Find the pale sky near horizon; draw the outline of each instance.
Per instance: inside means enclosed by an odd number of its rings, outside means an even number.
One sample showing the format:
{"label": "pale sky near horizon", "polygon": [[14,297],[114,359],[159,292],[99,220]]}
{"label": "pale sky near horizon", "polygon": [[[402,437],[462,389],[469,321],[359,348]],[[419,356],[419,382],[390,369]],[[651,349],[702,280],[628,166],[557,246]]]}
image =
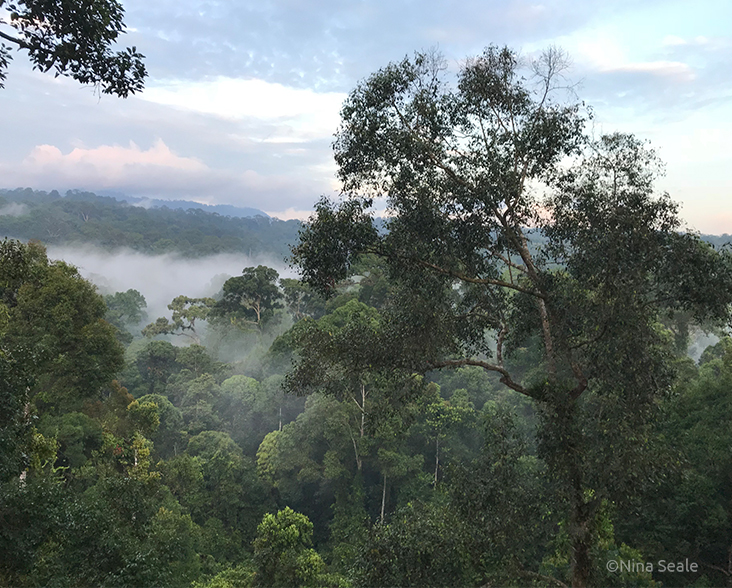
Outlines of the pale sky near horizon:
{"label": "pale sky near horizon", "polygon": [[578,96],[594,108],[596,132],[626,131],[650,140],[668,166],[660,187],[681,203],[681,214],[691,229],[717,234],[732,232],[732,135],[732,5],[729,0],[625,0],[467,1],[452,3],[424,0],[211,1],[199,0],[123,0],[128,30],[122,41],[145,54],[149,75],[144,92],[126,100],[98,95],[70,80],[31,71],[21,54],[16,54],[0,97],[0,188],[70,189],[256,207],[280,218],[304,218],[322,194],[335,195],[337,187],[330,145],[343,99],[356,83],[384,65],[419,50],[436,46],[454,67],[489,44],[508,45],[528,56],[554,44],[568,52],[574,65],[568,76],[579,83]]}

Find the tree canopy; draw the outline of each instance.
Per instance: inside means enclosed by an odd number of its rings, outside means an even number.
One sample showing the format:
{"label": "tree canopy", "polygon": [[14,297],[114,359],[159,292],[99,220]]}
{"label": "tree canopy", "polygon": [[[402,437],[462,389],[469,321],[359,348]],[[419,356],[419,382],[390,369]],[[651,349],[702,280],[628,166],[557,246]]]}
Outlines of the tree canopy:
{"label": "tree canopy", "polygon": [[[334,148],[345,197],[338,203],[320,200],[314,220],[304,228],[293,255],[308,283],[328,296],[363,253],[383,257],[396,288],[387,307],[383,337],[369,357],[375,362],[417,372],[473,365],[499,375],[501,383],[537,402],[541,410],[540,451],[559,480],[567,509],[573,586],[587,586],[593,574],[590,552],[596,539],[591,530],[604,499],[621,499],[634,486],[634,467],[646,446],[646,427],[658,399],[670,390],[669,346],[659,321],[680,311],[691,312],[698,320],[729,321],[732,298],[732,255],[713,250],[692,233],[681,233],[676,204],[653,188],[662,166],[647,145],[630,135],[612,134],[593,141],[584,131],[590,113],[564,89],[564,56],[553,48],[534,61],[523,60],[509,48],[490,47],[463,65],[453,86],[439,55],[421,54],[383,68],[360,84],[346,100]],[[535,348],[540,362],[530,374],[518,373],[510,364],[520,349]],[[379,231],[374,220],[374,200],[386,198],[386,231]],[[531,241],[533,234],[542,237],[541,247]]]}
{"label": "tree canopy", "polygon": [[117,95],[124,98],[142,90],[147,73],[143,61],[144,56],[133,47],[114,52],[113,47],[120,34],[125,33],[124,10],[121,4],[115,0],[0,0],[0,7],[8,12],[8,16],[0,22],[0,89],[6,77],[8,65],[12,58],[10,48],[26,51],[35,69],[73,78],[81,83],[94,85],[101,93]]}

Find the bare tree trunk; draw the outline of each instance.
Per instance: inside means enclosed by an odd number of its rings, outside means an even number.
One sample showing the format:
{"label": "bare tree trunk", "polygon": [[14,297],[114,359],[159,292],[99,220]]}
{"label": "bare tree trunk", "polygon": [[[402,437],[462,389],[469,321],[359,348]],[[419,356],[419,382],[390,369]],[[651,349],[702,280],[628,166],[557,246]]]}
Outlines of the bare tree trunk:
{"label": "bare tree trunk", "polygon": [[360,472],[362,468],[362,460],[358,449],[358,445],[353,435],[350,425],[347,420],[346,424],[352,441],[357,465],[357,470]]}
{"label": "bare tree trunk", "polygon": [[361,387],[362,402],[360,407],[361,409],[361,419],[360,436],[363,437],[365,428],[365,403],[366,395],[365,386],[362,382]]}
{"label": "bare tree trunk", "polygon": [[384,521],[385,506],[386,494],[386,484],[387,478],[385,473],[384,476],[384,481],[383,485],[382,498],[380,518],[380,521],[383,525]]}
{"label": "bare tree trunk", "polygon": [[438,480],[439,458],[439,436],[437,436],[436,439],[436,452],[435,461],[434,482],[433,484],[435,488],[436,487]]}

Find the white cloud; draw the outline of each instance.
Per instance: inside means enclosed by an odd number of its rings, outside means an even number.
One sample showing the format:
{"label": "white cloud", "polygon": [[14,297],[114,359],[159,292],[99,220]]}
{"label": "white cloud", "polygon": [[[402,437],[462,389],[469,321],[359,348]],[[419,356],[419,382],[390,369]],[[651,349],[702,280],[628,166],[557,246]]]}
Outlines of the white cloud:
{"label": "white cloud", "polygon": [[662,43],[663,46],[672,46],[670,47],[679,46],[683,46],[689,44],[686,40],[678,36],[674,35],[668,35],[663,38]]}
{"label": "white cloud", "polygon": [[112,190],[132,195],[168,198],[187,198],[210,203],[231,203],[259,207],[262,201],[284,196],[311,201],[318,188],[310,180],[288,174],[266,175],[251,169],[215,169],[196,158],[183,156],[172,151],[160,138],[148,149],[142,149],[132,141],[127,148],[119,145],[103,145],[93,148],[76,147],[67,154],[54,145],[38,145],[17,165],[8,164],[0,165],[0,173],[6,185],[13,186],[31,185],[39,189],[57,189],[80,188],[93,191]]}
{"label": "white cloud", "polygon": [[271,142],[298,142],[331,135],[338,126],[340,109],[346,94],[334,92],[319,93],[310,89],[298,89],[258,79],[239,79],[220,76],[209,80],[190,82],[174,81],[151,86],[140,96],[145,100],[186,110],[233,119],[258,119],[275,123],[275,132],[260,139]]}
{"label": "white cloud", "polygon": [[617,72],[640,73],[648,74],[659,77],[670,77],[678,79],[680,81],[691,81],[695,79],[696,75],[692,68],[688,65],[684,63],[675,61],[650,61],[648,62],[641,62],[627,63],[614,67],[607,68],[603,71],[610,72]]}
{"label": "white cloud", "polygon": [[65,155],[54,145],[37,145],[22,162],[22,166],[46,170],[63,170],[72,174],[74,169],[88,171],[93,169],[97,174],[107,177],[112,181],[117,181],[124,175],[134,172],[134,168],[145,167],[172,168],[181,171],[200,171],[207,168],[202,162],[194,158],[181,157],[173,153],[162,140],[158,139],[149,149],[143,150],[131,140],[128,147],[116,145],[104,145],[91,149],[78,147]]}
{"label": "white cloud", "polygon": [[182,188],[193,179],[207,174],[209,170],[205,164],[196,158],[182,157],[172,152],[159,138],[149,149],[142,149],[132,141],[127,147],[116,145],[104,145],[94,148],[77,147],[65,154],[56,146],[45,144],[34,147],[18,166],[3,166],[2,172],[6,182],[19,185],[26,184],[28,179],[33,178],[35,186],[40,182],[47,185],[83,187],[103,189],[149,183],[158,184],[161,178],[178,188]]}

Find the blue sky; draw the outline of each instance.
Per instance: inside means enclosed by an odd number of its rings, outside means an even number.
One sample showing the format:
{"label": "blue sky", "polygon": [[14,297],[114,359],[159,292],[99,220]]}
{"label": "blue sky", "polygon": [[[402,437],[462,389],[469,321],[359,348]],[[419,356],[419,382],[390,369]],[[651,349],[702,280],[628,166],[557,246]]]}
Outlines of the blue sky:
{"label": "blue sky", "polygon": [[71,188],[256,207],[281,218],[306,216],[320,195],[337,193],[330,147],[342,100],[355,84],[378,68],[415,51],[437,46],[453,67],[490,44],[509,45],[529,56],[553,44],[566,50],[574,63],[569,76],[579,83],[578,95],[595,109],[595,132],[628,131],[650,141],[667,164],[667,175],[658,186],[682,204],[681,213],[692,229],[715,233],[732,232],[732,138],[732,2],[725,0],[672,1],[634,0],[465,1],[461,2],[378,0],[255,1],[124,0],[128,30],[122,42],[135,45],[145,56],[150,75],[145,92],[126,100],[97,95],[72,81],[31,71],[19,53],[11,65],[5,90],[0,91],[3,107],[0,137],[0,187]]}

